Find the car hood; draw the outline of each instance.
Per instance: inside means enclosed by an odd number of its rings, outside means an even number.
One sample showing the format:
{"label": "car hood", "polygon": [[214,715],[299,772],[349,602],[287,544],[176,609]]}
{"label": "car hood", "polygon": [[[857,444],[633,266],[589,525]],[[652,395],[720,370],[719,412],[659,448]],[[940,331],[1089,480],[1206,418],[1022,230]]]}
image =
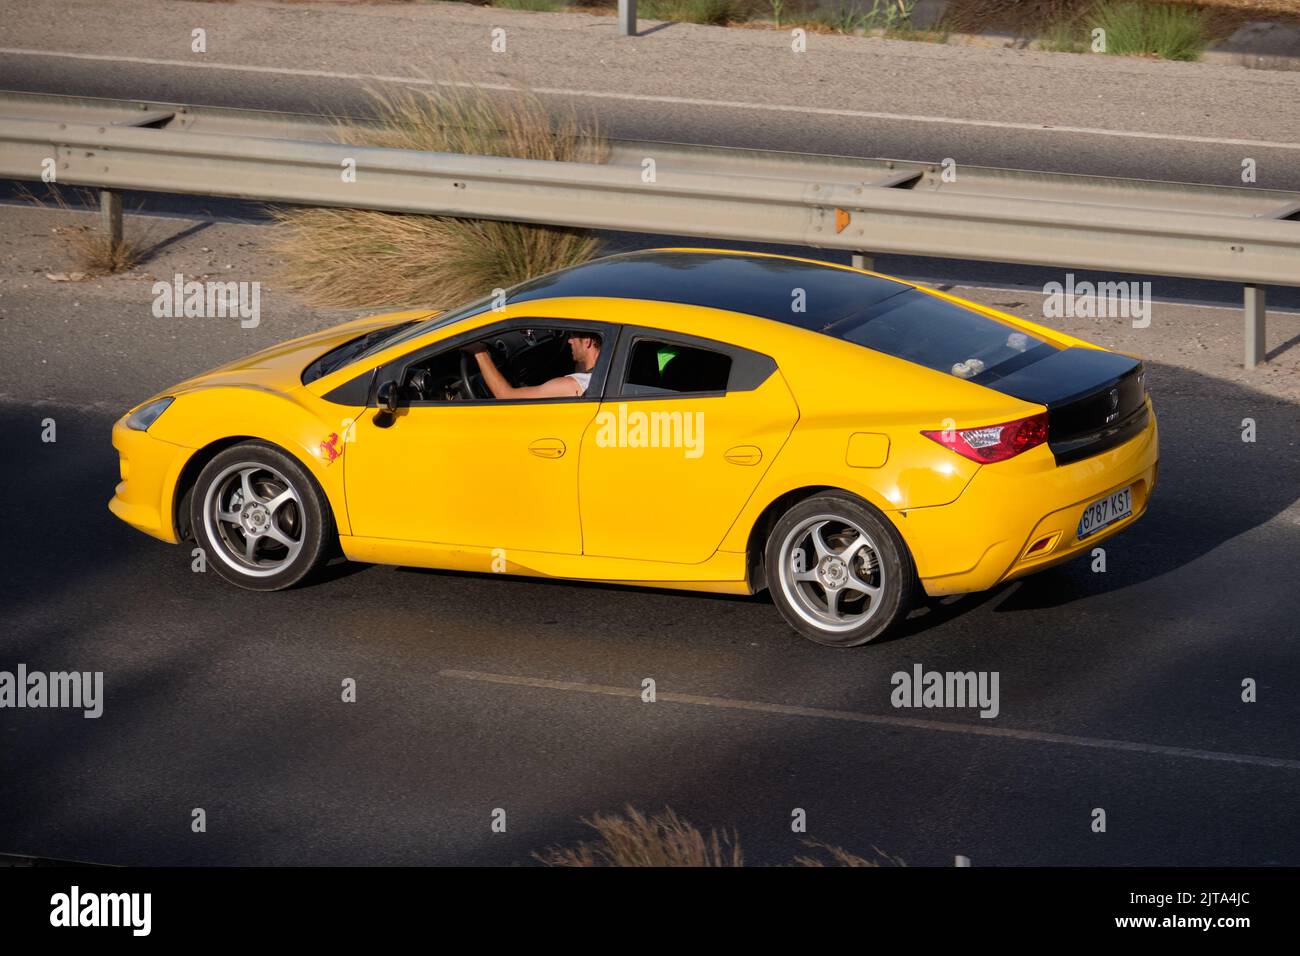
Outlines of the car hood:
{"label": "car hood", "polygon": [[185,380],[159,394],[176,395],[196,389],[223,386],[242,386],[288,391],[301,386],[301,375],[306,366],[327,352],[371,331],[401,322],[426,319],[440,313],[432,310],[413,310],[361,318],[280,343]]}

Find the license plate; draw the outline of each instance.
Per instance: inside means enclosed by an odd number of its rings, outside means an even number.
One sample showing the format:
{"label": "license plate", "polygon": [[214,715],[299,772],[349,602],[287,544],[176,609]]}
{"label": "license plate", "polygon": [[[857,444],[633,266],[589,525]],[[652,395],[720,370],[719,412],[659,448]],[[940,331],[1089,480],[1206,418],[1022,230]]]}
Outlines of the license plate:
{"label": "license plate", "polygon": [[1088,505],[1084,510],[1077,527],[1077,538],[1082,539],[1113,523],[1131,515],[1132,511],[1132,489],[1130,485]]}

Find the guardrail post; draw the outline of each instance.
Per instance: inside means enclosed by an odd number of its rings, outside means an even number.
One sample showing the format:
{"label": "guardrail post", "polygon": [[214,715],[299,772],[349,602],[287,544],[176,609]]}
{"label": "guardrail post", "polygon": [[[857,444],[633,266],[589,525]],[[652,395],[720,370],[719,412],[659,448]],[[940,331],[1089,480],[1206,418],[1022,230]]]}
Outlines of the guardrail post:
{"label": "guardrail post", "polygon": [[862,269],[870,271],[874,271],[874,256],[863,253],[853,253],[851,262],[852,268]]}
{"label": "guardrail post", "polygon": [[618,10],[619,32],[621,36],[637,36],[636,0],[618,0]]}
{"label": "guardrail post", "polygon": [[122,203],[121,193],[111,190],[100,190],[100,209],[102,226],[114,249],[120,246],[123,240]]}
{"label": "guardrail post", "polygon": [[1244,288],[1244,367],[1248,369],[1255,367],[1266,360],[1266,340],[1265,331],[1266,309],[1266,288],[1248,284]]}

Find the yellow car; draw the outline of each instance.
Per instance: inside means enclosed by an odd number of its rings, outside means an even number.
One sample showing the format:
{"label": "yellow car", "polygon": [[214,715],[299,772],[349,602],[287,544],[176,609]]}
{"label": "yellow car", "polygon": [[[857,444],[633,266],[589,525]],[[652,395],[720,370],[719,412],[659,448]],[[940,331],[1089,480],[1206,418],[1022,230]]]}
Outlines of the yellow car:
{"label": "yellow car", "polygon": [[122,478],[109,508],[125,522],[166,542],[196,541],[220,576],[247,589],[272,590],[295,585],[337,552],[354,561],[749,594],[766,589],[795,630],[818,643],[845,647],[870,641],[903,617],[915,598],[981,590],[1086,552],[1142,515],[1157,477],[1158,437],[1140,361],[956,297],[869,272],[805,259],[711,250],[666,249],[612,256],[545,276],[449,312],[405,312],[364,319],[284,343],[182,383],[130,411],[113,428]]}

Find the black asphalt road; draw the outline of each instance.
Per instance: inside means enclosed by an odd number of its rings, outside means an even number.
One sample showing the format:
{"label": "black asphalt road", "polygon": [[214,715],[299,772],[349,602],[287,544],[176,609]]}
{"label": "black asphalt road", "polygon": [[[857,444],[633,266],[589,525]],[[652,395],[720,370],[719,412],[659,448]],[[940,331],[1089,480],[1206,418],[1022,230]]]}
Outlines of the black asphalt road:
{"label": "black asphalt road", "polygon": [[[66,710],[0,710],[0,851],[123,864],[527,864],[532,851],[588,835],[578,818],[599,811],[670,806],[699,825],[735,827],[751,862],[786,863],[802,848],[788,825],[795,807],[808,812],[808,836],[870,855],[874,846],[913,865],[947,865],[960,853],[980,864],[1300,864],[1300,656],[1296,655],[1300,540],[1300,408],[1168,366],[1149,373],[1161,426],[1161,481],[1147,517],[1106,546],[1108,571],[1094,574],[1086,560],[980,595],[924,604],[887,642],[842,652],[795,637],[765,598],[745,599],[340,564],[323,582],[282,594],[246,594],[191,570],[189,552],[149,539],[115,520],[104,507],[118,475],[106,411],[0,402],[4,546],[0,553],[0,668],[104,671],[106,707],[97,721]],[[891,708],[891,673],[923,668],[999,673],[1001,715]],[[870,722],[871,715],[938,721],[927,728]],[[1245,416],[1257,420],[1258,442],[1242,443],[1238,425]],[[655,680],[660,700],[644,704],[637,695],[646,677]],[[1242,679],[1258,682],[1258,703],[1240,701]],[[340,702],[343,679],[357,680],[358,702]],[[207,833],[190,832],[194,807],[207,811]],[[57,443],[41,443],[42,421],[57,420]],[[506,810],[507,832],[490,832],[494,809]],[[1094,808],[1106,810],[1107,832],[1091,832]]]}

